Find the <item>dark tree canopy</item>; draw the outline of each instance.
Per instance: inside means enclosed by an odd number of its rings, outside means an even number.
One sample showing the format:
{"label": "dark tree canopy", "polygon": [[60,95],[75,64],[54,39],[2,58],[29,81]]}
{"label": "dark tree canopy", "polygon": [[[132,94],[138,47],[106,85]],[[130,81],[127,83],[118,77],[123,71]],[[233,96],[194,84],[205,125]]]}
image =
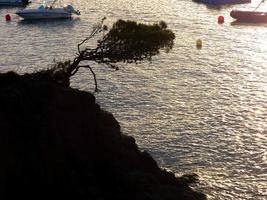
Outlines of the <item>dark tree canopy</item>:
{"label": "dark tree canopy", "polygon": [[[126,62],[128,63],[141,61],[145,59],[150,60],[152,56],[153,56],[159,53],[159,49],[164,48],[168,50],[172,48],[173,44],[173,41],[175,37],[172,31],[167,29],[166,23],[162,22],[158,24],[148,25],[142,24],[132,21],[128,21],[118,20],[104,37],[103,39],[98,42],[98,46],[95,50],[96,60],[100,63],[111,62],[109,63]],[[88,56],[91,56],[90,51]]]}
{"label": "dark tree canopy", "polygon": [[[103,25],[105,18],[103,18],[101,22],[94,27],[90,35],[78,44],[78,53],[73,61],[69,61],[57,63],[54,68],[46,72],[41,72],[34,74],[37,76],[43,75],[50,76],[49,78],[61,83],[69,83],[69,78],[75,74],[82,67],[89,68],[94,77],[95,83],[95,89],[97,92],[97,83],[95,74],[90,65],[79,65],[83,61],[92,61],[118,70],[116,63],[122,62],[127,63],[139,63],[145,60],[151,61],[152,56],[158,55],[161,49],[165,49],[167,53],[172,48],[175,37],[174,33],[168,28],[166,23],[162,21],[157,24],[150,25],[146,24],[138,23],[134,21],[130,21],[118,20],[108,32],[107,30],[107,26]],[[102,39],[98,40],[95,48],[90,48],[86,47],[86,42],[101,32],[103,33]]]}

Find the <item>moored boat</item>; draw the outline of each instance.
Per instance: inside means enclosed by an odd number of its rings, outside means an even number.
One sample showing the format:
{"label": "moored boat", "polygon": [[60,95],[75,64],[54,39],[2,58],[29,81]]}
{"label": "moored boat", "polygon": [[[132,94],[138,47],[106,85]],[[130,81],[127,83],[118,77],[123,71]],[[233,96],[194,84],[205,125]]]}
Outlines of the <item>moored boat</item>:
{"label": "moored boat", "polygon": [[15,13],[24,19],[25,20],[36,20],[55,19],[62,19],[71,18],[73,14],[80,15],[80,11],[76,10],[70,5],[64,7],[60,7],[46,6],[41,5],[39,8],[35,9],[27,9],[19,10]]}
{"label": "moored boat", "polygon": [[29,0],[0,0],[0,6],[23,6],[29,4]]}
{"label": "moored boat", "polygon": [[218,5],[233,4],[240,4],[251,3],[251,0],[193,0],[193,1],[206,4],[214,5]]}
{"label": "moored boat", "polygon": [[267,22],[267,12],[255,11],[236,10],[233,10],[230,12],[230,16],[240,22],[247,22],[262,23]]}

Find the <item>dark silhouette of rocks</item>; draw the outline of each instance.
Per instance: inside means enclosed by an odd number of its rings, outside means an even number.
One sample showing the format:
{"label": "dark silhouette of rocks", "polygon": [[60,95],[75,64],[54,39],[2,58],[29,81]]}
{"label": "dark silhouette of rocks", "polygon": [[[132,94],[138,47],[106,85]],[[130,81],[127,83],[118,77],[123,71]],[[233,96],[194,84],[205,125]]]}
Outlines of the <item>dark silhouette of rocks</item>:
{"label": "dark silhouette of rocks", "polygon": [[48,81],[35,79],[28,75],[21,76],[11,72],[0,75],[0,157],[1,161],[0,168],[0,199],[4,200],[20,198],[31,199],[59,199],[106,200],[110,199],[123,200],[201,200],[207,198],[203,194],[192,190],[187,183],[194,181],[194,176],[187,176],[180,178],[175,177],[173,173],[159,168],[155,160],[146,152],[141,152],[138,148],[133,137],[121,134],[120,126],[113,115],[103,110],[95,103],[95,98],[92,94],[67,87]]}

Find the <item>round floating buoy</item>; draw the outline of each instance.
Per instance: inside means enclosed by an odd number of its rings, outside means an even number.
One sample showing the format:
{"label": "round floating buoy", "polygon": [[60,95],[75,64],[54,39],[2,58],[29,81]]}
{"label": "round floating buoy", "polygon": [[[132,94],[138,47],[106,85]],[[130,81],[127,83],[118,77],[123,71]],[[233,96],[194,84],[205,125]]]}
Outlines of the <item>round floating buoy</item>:
{"label": "round floating buoy", "polygon": [[198,49],[202,48],[202,42],[199,38],[196,42],[196,46]]}
{"label": "round floating buoy", "polygon": [[223,16],[219,16],[218,19],[218,23],[222,24],[223,22],[224,24],[224,17]]}
{"label": "round floating buoy", "polygon": [[5,17],[6,21],[10,21],[11,20],[11,16],[9,14],[5,15]]}

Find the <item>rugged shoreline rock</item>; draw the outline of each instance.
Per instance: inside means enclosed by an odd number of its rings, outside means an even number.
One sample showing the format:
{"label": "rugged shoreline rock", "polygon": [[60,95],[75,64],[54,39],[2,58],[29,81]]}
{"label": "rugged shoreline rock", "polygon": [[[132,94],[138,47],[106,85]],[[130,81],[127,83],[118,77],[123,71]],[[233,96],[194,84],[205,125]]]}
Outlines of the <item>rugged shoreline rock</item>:
{"label": "rugged shoreline rock", "polygon": [[4,74],[0,74],[0,157],[1,161],[0,170],[0,196],[1,200],[20,198],[24,197],[28,199],[49,199],[47,198],[100,200],[113,199],[120,200],[124,199],[133,200],[201,200],[206,198],[204,194],[191,190],[185,178],[176,178],[173,173],[159,168],[155,160],[146,152],[141,152],[138,148],[133,137],[121,134],[120,126],[113,115],[101,109],[95,102],[95,98],[92,94],[67,87],[48,81],[35,79],[30,76],[21,76],[11,72]]}

